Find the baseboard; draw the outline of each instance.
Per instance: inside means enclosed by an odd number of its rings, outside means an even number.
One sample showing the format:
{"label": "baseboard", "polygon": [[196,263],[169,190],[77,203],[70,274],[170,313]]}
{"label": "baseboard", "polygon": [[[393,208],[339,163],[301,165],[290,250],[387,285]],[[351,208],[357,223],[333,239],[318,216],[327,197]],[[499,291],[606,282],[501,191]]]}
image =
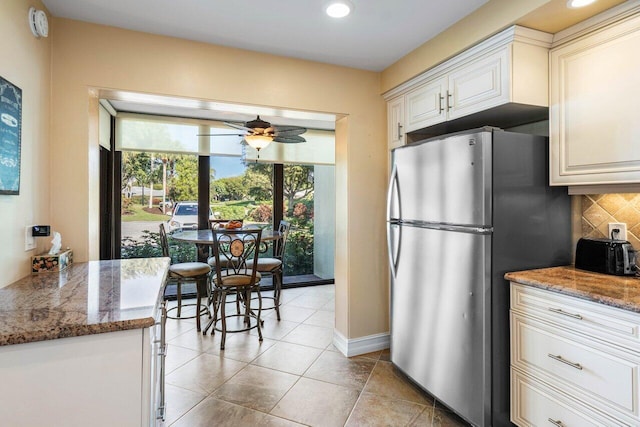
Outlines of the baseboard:
{"label": "baseboard", "polygon": [[338,331],[334,330],[333,344],[343,354],[348,357],[356,356],[376,351],[387,349],[390,347],[390,337],[389,333],[385,333],[356,338],[352,339],[348,339]]}

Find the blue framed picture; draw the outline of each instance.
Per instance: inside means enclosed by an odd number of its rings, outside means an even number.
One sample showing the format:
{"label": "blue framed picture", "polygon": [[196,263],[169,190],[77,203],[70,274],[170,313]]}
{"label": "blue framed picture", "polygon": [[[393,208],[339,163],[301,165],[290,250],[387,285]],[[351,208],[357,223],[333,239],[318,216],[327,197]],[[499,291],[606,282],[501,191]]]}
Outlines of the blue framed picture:
{"label": "blue framed picture", "polygon": [[21,143],[21,123],[22,101],[22,90],[5,79],[0,76],[0,195],[18,195],[20,187]]}

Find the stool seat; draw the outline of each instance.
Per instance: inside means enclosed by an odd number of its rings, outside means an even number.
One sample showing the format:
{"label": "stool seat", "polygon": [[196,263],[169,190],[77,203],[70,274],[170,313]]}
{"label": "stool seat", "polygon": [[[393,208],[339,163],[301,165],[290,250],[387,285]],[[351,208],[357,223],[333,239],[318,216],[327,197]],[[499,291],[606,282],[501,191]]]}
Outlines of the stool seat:
{"label": "stool seat", "polygon": [[[258,272],[271,272],[276,270],[281,267],[282,263],[281,259],[273,258],[258,258],[257,264],[256,268]],[[250,268],[254,264],[250,261],[246,262]]]}
{"label": "stool seat", "polygon": [[[231,271],[230,274],[224,275],[222,277],[222,283],[218,283],[218,279],[215,275],[213,278],[213,283],[217,286],[246,286],[251,284],[251,275],[239,274],[234,274]],[[258,272],[256,272],[255,283],[258,283],[261,279],[261,274]]]}
{"label": "stool seat", "polygon": [[175,274],[176,275],[183,278],[192,278],[197,276],[208,275],[211,271],[211,267],[207,263],[197,262],[186,262],[170,265],[169,272],[170,276]]}

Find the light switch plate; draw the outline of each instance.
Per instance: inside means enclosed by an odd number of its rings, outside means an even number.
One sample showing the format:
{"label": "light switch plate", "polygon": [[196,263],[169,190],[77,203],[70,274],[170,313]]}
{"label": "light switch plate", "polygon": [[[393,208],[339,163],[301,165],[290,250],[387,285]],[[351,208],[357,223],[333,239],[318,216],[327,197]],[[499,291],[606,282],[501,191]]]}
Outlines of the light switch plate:
{"label": "light switch plate", "polygon": [[36,246],[36,242],[35,237],[32,236],[32,230],[33,226],[26,226],[25,229],[25,251],[35,250]]}

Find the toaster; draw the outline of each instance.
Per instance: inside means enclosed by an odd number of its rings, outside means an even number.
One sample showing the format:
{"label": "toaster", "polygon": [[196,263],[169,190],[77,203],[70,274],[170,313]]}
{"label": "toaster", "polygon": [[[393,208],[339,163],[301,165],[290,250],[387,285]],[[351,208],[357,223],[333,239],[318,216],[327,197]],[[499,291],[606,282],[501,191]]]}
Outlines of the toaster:
{"label": "toaster", "polygon": [[579,238],[576,249],[575,268],[601,273],[615,275],[635,275],[636,271],[636,252],[633,247],[628,241],[622,240],[583,238]]}

